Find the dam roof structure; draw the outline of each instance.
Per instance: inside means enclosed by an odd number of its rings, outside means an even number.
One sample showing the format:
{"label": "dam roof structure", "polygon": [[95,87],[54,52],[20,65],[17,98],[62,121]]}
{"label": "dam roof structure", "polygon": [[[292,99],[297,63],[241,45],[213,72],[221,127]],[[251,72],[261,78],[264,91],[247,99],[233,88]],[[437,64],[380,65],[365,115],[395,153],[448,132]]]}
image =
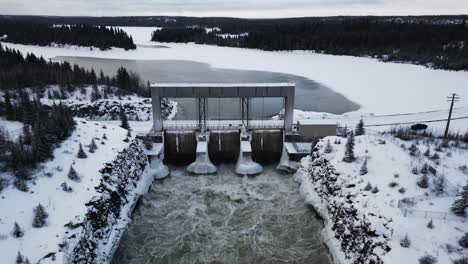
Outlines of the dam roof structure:
{"label": "dam roof structure", "polygon": [[[207,98],[239,98],[241,103],[241,126],[250,129],[257,129],[260,127],[250,126],[256,122],[250,118],[251,98],[283,98],[283,106],[285,110],[283,125],[283,129],[287,132],[291,132],[293,127],[293,119],[295,88],[295,83],[281,82],[277,83],[150,83],[153,109],[153,132],[160,132],[164,130],[163,121],[161,114],[161,108],[160,103],[162,98],[193,98],[197,100],[198,109],[192,109],[198,112],[197,131],[203,132],[212,127],[206,117],[207,105]],[[232,129],[237,120],[232,120],[233,122],[228,124],[227,128]],[[277,121],[271,120],[274,124],[270,126],[262,126],[265,127],[277,127]],[[188,122],[178,121],[179,123],[188,124],[193,120],[184,120]],[[227,126],[219,126],[221,130]],[[178,130],[184,129],[180,125]],[[193,126],[186,126],[187,130]],[[269,121],[267,119],[262,125]],[[174,128],[174,126],[169,127]]]}

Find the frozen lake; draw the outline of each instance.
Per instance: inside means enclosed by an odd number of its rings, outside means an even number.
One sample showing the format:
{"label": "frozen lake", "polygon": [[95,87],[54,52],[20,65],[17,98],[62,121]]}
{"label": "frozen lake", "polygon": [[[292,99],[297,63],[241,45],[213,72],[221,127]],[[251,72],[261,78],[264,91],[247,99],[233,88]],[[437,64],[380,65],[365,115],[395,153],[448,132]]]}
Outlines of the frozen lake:
{"label": "frozen lake", "polygon": [[[342,95],[335,92],[329,88],[309,79],[295,75],[264,71],[240,70],[213,68],[209,64],[191,61],[179,60],[133,60],[109,59],[86,57],[58,56],[53,60],[68,61],[89,68],[94,68],[98,74],[101,68],[106,74],[114,75],[118,68],[122,66],[139,74],[145,82],[174,83],[180,82],[209,83],[217,83],[221,82],[234,83],[277,82],[294,82],[296,86],[295,108],[297,109],[338,114],[356,110],[360,107]],[[240,118],[239,99],[209,99],[208,104],[208,117],[212,119],[225,119]],[[269,98],[267,99],[254,99],[252,103],[252,114],[255,119],[268,118],[277,114],[282,108],[282,99]],[[175,99],[179,104],[177,119],[196,119],[196,107],[194,99],[180,99]]]}
{"label": "frozen lake", "polygon": [[291,176],[278,173],[273,167],[266,167],[264,173],[253,178],[236,176],[233,165],[220,165],[218,175],[196,177],[188,175],[183,168],[172,168],[171,177],[163,181],[154,182],[149,193],[144,196],[140,205],[136,210],[132,221],[125,232],[113,259],[113,264],[150,263],[294,263],[326,264],[330,263],[328,252],[321,239],[320,234],[322,226],[321,222],[305,203],[299,192],[298,185]]}

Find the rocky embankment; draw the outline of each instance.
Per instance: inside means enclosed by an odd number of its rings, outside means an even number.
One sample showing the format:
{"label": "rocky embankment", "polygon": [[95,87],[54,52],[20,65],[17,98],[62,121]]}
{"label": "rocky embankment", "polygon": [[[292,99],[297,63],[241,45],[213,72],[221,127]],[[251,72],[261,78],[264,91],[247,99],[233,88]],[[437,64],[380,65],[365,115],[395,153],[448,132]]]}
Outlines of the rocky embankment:
{"label": "rocky embankment", "polygon": [[102,179],[99,185],[95,188],[101,195],[94,198],[86,204],[88,210],[84,222],[76,225],[82,229],[75,238],[71,237],[68,242],[70,246],[69,257],[67,263],[82,264],[107,263],[110,261],[113,249],[125,227],[129,220],[129,216],[142,191],[142,185],[147,158],[140,143],[133,141],[128,148],[119,153],[116,159],[111,163],[107,163],[104,168],[99,171],[102,173]]}
{"label": "rocky embankment", "polygon": [[[345,181],[328,160],[316,153],[304,159],[300,168],[294,177],[300,184],[301,193],[305,198],[325,220],[325,227],[322,233],[323,240],[328,246],[334,259],[335,263],[372,264],[379,264],[383,262],[380,256],[391,250],[387,242],[387,235],[374,227],[364,214],[362,214],[355,208],[353,195],[345,190],[354,186],[348,186]],[[384,228],[387,225],[389,220],[382,218]]]}

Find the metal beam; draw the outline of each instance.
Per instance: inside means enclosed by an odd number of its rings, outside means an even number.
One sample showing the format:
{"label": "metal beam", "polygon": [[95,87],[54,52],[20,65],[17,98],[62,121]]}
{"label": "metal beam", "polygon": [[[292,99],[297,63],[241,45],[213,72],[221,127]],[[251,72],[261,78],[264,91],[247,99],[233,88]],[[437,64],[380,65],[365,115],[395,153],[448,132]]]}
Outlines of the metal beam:
{"label": "metal beam", "polygon": [[197,98],[198,108],[198,128],[200,132],[206,132],[206,111],[207,105],[206,107],[207,101],[207,99],[203,97],[199,97],[201,98]]}

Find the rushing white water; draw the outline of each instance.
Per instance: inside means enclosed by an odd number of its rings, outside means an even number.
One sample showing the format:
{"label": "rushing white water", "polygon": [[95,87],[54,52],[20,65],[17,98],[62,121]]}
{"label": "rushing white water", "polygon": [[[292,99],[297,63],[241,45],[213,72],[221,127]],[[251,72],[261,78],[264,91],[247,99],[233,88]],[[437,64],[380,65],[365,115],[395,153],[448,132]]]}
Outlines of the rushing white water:
{"label": "rushing white water", "polygon": [[329,263],[328,253],[320,238],[321,223],[300,196],[297,184],[290,175],[279,174],[273,167],[266,167],[263,173],[254,177],[240,177],[235,174],[233,165],[219,165],[217,175],[192,177],[182,168],[171,168],[171,177],[154,183],[149,193],[145,195],[120,243],[119,247],[114,256],[113,263],[285,263]]}

